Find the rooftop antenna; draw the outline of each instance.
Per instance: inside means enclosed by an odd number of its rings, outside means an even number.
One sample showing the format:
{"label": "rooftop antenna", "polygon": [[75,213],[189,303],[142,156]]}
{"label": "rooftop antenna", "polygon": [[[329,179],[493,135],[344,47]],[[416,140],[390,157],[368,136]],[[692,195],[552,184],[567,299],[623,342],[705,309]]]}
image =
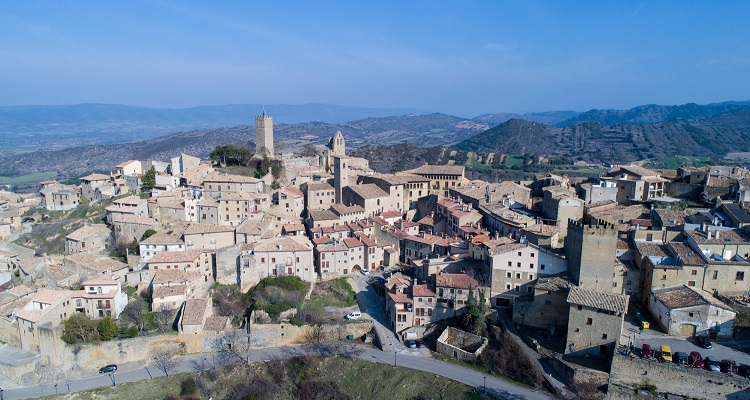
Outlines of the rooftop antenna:
{"label": "rooftop antenna", "polygon": [[263,103],[263,107],[262,116],[266,117],[265,116],[265,106]]}

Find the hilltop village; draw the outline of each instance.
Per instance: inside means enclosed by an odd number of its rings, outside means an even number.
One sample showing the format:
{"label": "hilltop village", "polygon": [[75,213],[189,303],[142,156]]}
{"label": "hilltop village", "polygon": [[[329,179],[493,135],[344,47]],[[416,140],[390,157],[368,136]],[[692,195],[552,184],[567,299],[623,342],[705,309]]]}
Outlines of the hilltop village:
{"label": "hilltop village", "polygon": [[[706,381],[706,373],[683,366],[663,366],[666,354],[646,357],[638,349],[669,344],[672,351],[690,353],[696,336],[721,342],[744,336],[750,286],[750,214],[745,207],[750,198],[750,170],[720,166],[654,171],[635,164],[615,166],[595,180],[550,174],[519,182],[487,182],[467,179],[460,165],[427,165],[393,174],[374,173],[365,159],[346,156],[345,137],[339,131],[313,154],[277,154],[274,149],[272,116],[263,115],[256,118],[255,159],[280,164],[280,172],[249,177],[216,162],[178,153],[169,161],[131,160],[113,167],[111,173],[90,173],[74,185],[45,180],[37,193],[0,193],[0,340],[28,355],[28,361],[0,365],[0,373],[19,382],[32,383],[41,369],[151,360],[155,337],[183,354],[211,351],[210,338],[241,331],[252,347],[284,346],[305,341],[305,328],[332,322],[298,307],[280,306],[284,296],[253,297],[253,307],[224,307],[218,292],[258,293],[274,279],[300,278],[309,300],[316,287],[343,280],[358,294],[359,303],[334,316],[350,336],[370,336],[381,349],[420,348],[432,334],[438,338],[430,350],[470,362],[480,355],[489,339],[451,325],[472,307],[502,324],[533,348],[530,358],[553,366],[552,390],[590,381],[627,391],[642,388],[702,399],[747,389],[749,382],[712,385],[691,394],[679,382]],[[16,240],[64,217],[69,218],[62,253],[40,252]],[[70,338],[70,322],[99,324],[100,340],[119,338],[119,350],[96,352],[85,335]],[[706,206],[685,208],[685,197],[698,195]],[[116,326],[108,339],[101,328],[105,319]],[[657,380],[657,374],[682,374],[680,379]],[[361,292],[374,290],[375,308]],[[713,383],[729,379],[717,371]]]}

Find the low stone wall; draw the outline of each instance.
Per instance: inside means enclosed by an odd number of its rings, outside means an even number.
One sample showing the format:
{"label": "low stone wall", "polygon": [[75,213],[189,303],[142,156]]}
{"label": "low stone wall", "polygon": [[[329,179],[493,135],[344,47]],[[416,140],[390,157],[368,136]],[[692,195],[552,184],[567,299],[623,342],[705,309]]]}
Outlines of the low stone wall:
{"label": "low stone wall", "polygon": [[566,384],[583,383],[592,383],[598,386],[604,385],[608,383],[610,375],[605,372],[579,366],[565,362],[560,354],[555,354],[555,356],[547,358],[546,359],[550,366],[564,379]]}
{"label": "low stone wall", "polygon": [[488,341],[486,338],[456,329],[457,328],[447,327],[437,340],[437,352],[439,353],[465,361],[474,361],[484,349],[487,345]]}
{"label": "low stone wall", "polygon": [[618,386],[617,390],[609,390],[612,394],[609,398],[627,398],[622,393],[631,393],[631,397],[636,394],[642,394],[648,385],[654,385],[657,392],[686,397],[686,398],[711,400],[720,399],[750,399],[750,380],[738,376],[692,368],[671,363],[662,363],[636,358],[632,358],[616,354],[613,360],[611,371],[610,386]]}
{"label": "low stone wall", "polygon": [[[291,324],[283,323],[281,324],[252,324],[250,328],[250,339],[252,348],[279,347],[296,345],[306,343],[308,335],[316,328],[310,325],[296,326]],[[323,331],[321,337],[326,338],[345,337],[352,335],[357,339],[370,332],[372,328],[372,323],[367,321],[354,321],[333,325],[326,325],[322,326]]]}

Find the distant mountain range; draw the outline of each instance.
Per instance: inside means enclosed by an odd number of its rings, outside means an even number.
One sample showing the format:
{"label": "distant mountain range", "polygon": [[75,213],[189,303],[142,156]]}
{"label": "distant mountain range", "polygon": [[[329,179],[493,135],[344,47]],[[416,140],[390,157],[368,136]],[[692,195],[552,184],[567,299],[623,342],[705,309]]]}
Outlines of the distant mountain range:
{"label": "distant mountain range", "polygon": [[[347,139],[347,149],[368,147],[363,153],[375,157],[381,153],[379,146],[409,144],[422,148],[445,146],[465,151],[505,153],[531,153],[600,162],[621,162],[672,155],[695,155],[721,157],[730,151],[750,151],[750,102],[726,102],[706,105],[657,106],[649,105],[626,110],[592,110],[580,114],[570,111],[522,114],[487,114],[468,119],[442,114],[420,114],[405,109],[371,109],[320,105],[266,106],[266,111],[274,116],[276,140],[279,148],[299,147],[307,143],[322,144],[339,129]],[[130,159],[148,159],[165,160],[181,152],[206,157],[217,145],[230,144],[248,145],[254,143],[254,117],[262,107],[258,105],[221,106],[176,110],[90,104],[86,105],[51,107],[0,107],[0,146],[12,142],[17,150],[23,150],[23,145],[40,139],[44,149],[0,158],[0,175],[11,176],[54,170],[61,179],[78,177],[95,170],[108,171],[120,162]],[[403,148],[403,157],[389,153],[389,159],[397,160],[406,157],[428,160],[445,158],[445,152],[436,150],[423,155],[409,146],[398,146],[387,149],[398,152]],[[163,135],[162,130],[202,123],[204,128]],[[82,127],[106,127],[109,131],[86,132]],[[336,121],[347,116],[363,116],[367,117],[344,122]],[[328,121],[284,123],[308,118]],[[217,128],[209,124],[233,123]],[[26,136],[16,134],[25,128]]]}
{"label": "distant mountain range", "polygon": [[321,104],[279,105],[244,104],[236,105],[204,106],[180,109],[155,108],[104,104],[80,104],[76,105],[0,107],[0,154],[17,153],[45,149],[58,149],[93,144],[109,144],[139,141],[177,132],[202,129],[254,124],[254,117],[264,111],[274,117],[275,123],[292,124],[311,121],[335,123],[373,117],[382,117],[424,112],[416,109],[351,107]]}
{"label": "distant mountain range", "polygon": [[596,122],[585,122],[572,126],[558,127],[517,119],[513,119],[456,144],[453,148],[467,151],[505,153],[536,153],[548,156],[559,156],[587,161],[617,163],[676,155],[722,157],[731,151],[750,151],[750,110],[742,109],[688,122],[658,122],[627,125],[621,124],[606,126]]}

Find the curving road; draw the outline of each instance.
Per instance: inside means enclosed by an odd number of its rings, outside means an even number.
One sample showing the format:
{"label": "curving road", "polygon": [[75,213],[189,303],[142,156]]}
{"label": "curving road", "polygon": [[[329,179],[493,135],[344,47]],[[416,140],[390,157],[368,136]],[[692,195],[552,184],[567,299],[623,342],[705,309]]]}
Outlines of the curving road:
{"label": "curving road", "polygon": [[[370,348],[365,348],[358,358],[369,361],[394,365],[394,359],[397,366],[429,372],[478,388],[483,389],[485,375],[477,371],[453,364],[429,358],[382,351]],[[70,391],[80,391],[109,386],[119,383],[145,380],[164,375],[163,371],[148,366],[125,371],[121,371],[111,374],[83,378],[70,382]],[[534,391],[491,376],[486,376],[486,391],[502,398],[515,400],[526,399],[532,400],[551,399],[550,395],[543,391]],[[2,391],[2,400],[24,399],[69,392],[66,383],[60,382],[56,384],[46,384],[8,389]],[[285,347],[250,351],[250,361],[258,361],[297,356],[307,353],[314,354],[315,350],[299,347]],[[212,367],[215,361],[210,353],[183,357],[175,370],[169,374],[196,371]]]}

